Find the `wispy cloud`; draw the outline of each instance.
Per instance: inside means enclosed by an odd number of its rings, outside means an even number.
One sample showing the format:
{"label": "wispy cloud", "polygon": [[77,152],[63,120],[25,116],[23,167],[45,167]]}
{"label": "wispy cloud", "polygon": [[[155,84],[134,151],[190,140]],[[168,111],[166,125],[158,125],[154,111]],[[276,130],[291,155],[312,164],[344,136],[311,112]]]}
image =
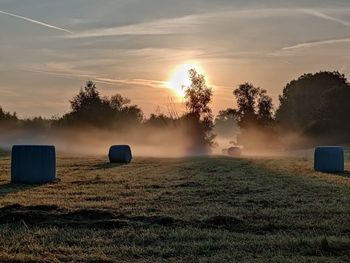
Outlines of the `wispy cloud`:
{"label": "wispy cloud", "polygon": [[16,18],[32,23],[36,24],[52,29],[67,33],[72,34],[73,34],[73,32],[67,29],[59,27],[52,25],[36,20],[26,17],[22,16],[7,12],[3,11],[0,10],[0,14],[1,14]]}
{"label": "wispy cloud", "polygon": [[102,37],[115,36],[138,35],[156,35],[177,34],[193,32],[198,27],[221,19],[228,18],[238,17],[247,18],[268,18],[272,16],[292,16],[297,14],[302,15],[303,13],[298,9],[291,10],[284,8],[273,8],[269,9],[259,9],[237,10],[224,10],[198,14],[195,14],[184,16],[165,19],[160,19],[149,22],[138,23],[129,25],[95,29],[76,33],[67,38],[85,38]]}
{"label": "wispy cloud", "polygon": [[349,38],[333,39],[319,41],[307,42],[301,43],[294,45],[282,48],[282,50],[294,50],[302,48],[308,48],[325,45],[337,44],[346,43],[350,43],[350,36]]}
{"label": "wispy cloud", "polygon": [[[304,48],[308,48],[326,45],[330,45],[337,44],[346,43],[350,42],[350,38],[348,37],[346,38],[330,39],[315,41],[304,42],[289,46],[282,48],[283,51],[290,51],[299,49]],[[313,16],[326,20],[338,23],[345,26],[350,27],[350,22],[328,15],[318,10],[312,9],[300,9],[300,11],[310,15]]]}
{"label": "wispy cloud", "polygon": [[343,20],[326,14],[316,10],[312,9],[303,9],[302,11],[306,13],[307,14],[317,17],[327,20],[339,23],[340,24],[350,27],[350,22],[348,21]]}
{"label": "wispy cloud", "polygon": [[71,38],[91,38],[117,36],[140,35],[158,35],[191,33],[202,25],[203,25],[218,21],[221,19],[233,18],[252,19],[270,19],[271,17],[302,16],[308,15],[321,18],[325,20],[336,22],[346,26],[350,26],[350,22],[326,14],[323,12],[329,12],[336,13],[345,10],[333,9],[306,9],[296,8],[292,9],[288,8],[264,8],[260,9],[232,10],[220,10],[198,14],[193,14],[185,16],[154,20],[154,21],[132,24],[124,26],[119,26],[86,30],[66,37]]}
{"label": "wispy cloud", "polygon": [[137,78],[131,79],[125,79],[113,78],[106,76],[102,76],[92,72],[85,72],[78,70],[73,69],[65,64],[49,63],[42,66],[33,65],[29,65],[21,68],[21,70],[34,73],[52,75],[70,79],[83,80],[81,81],[92,80],[96,82],[96,83],[100,83],[112,86],[122,87],[120,86],[124,85],[145,86],[155,88],[163,88],[167,85],[165,81],[144,79]]}
{"label": "wispy cloud", "polygon": [[100,37],[114,36],[135,35],[154,35],[171,34],[175,29],[177,33],[185,33],[191,31],[191,27],[196,23],[194,17],[190,16],[186,16],[188,17],[183,17],[171,19],[163,19],[150,22],[134,24],[125,26],[106,28],[91,30],[84,31],[70,36],[70,38],[77,38]]}

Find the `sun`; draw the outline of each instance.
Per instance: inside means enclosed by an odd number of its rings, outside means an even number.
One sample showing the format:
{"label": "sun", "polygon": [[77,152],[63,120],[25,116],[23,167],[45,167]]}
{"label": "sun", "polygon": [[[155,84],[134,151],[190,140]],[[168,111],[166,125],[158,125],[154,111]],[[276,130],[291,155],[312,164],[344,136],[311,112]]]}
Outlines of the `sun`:
{"label": "sun", "polygon": [[189,76],[189,70],[191,69],[195,69],[198,73],[203,74],[203,71],[201,67],[198,63],[194,63],[190,62],[192,63],[185,63],[180,65],[175,68],[171,74],[170,80],[166,82],[167,87],[172,90],[176,93],[178,97],[182,98],[185,97],[185,88],[191,85],[191,82]]}

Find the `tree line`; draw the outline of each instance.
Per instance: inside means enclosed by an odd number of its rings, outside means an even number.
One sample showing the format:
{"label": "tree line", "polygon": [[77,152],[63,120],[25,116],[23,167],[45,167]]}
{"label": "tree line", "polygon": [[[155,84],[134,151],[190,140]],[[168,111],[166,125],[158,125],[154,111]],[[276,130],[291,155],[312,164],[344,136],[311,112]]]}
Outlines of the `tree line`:
{"label": "tree line", "polygon": [[[237,106],[223,110],[214,118],[210,105],[213,94],[212,89],[207,86],[205,77],[193,69],[189,71],[191,86],[184,87],[186,112],[179,115],[174,108],[167,114],[158,112],[151,114],[149,118],[145,118],[141,108],[131,103],[129,99],[119,94],[108,97],[102,96],[93,81],[88,81],[78,94],[69,101],[71,108],[69,112],[60,117],[48,119],[37,117],[30,119],[19,119],[15,113],[6,112],[0,107],[0,127],[4,129],[19,128],[36,130],[63,129],[78,127],[93,127],[101,129],[118,130],[124,130],[145,127],[154,127],[168,129],[174,129],[182,127],[192,142],[191,152],[196,153],[208,152],[215,144],[215,139],[217,135],[230,139],[233,144],[249,149],[284,147],[284,148],[301,147],[330,143],[343,144],[350,142],[350,124],[347,120],[350,112],[350,85],[345,76],[336,71],[332,72],[324,71],[313,74],[305,74],[287,84],[279,98],[279,105],[275,109],[272,99],[264,89],[247,82],[240,85],[232,91],[232,104]],[[295,135],[296,140],[287,140],[289,135]],[[300,138],[307,138],[307,142]]]}

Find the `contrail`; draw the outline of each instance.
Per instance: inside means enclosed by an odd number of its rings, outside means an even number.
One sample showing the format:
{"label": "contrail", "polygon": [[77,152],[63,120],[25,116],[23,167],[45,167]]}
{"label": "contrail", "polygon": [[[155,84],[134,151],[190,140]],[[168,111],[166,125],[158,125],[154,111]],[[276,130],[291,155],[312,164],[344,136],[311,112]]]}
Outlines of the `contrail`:
{"label": "contrail", "polygon": [[55,26],[42,22],[26,17],[3,11],[0,11],[0,14],[2,14],[6,15],[20,19],[33,23],[49,28],[56,30],[62,31],[66,33],[73,34],[73,32],[69,30]]}
{"label": "contrail", "polygon": [[350,22],[341,19],[335,18],[337,17],[330,16],[318,11],[309,9],[303,9],[305,10],[301,10],[305,13],[316,17],[323,18],[323,19],[331,21],[336,22],[345,26],[346,26],[350,27]]}
{"label": "contrail", "polygon": [[350,42],[350,38],[343,38],[341,39],[332,39],[319,41],[300,43],[295,45],[282,48],[282,50],[293,50],[301,48],[306,48],[318,46],[335,44],[346,43]]}

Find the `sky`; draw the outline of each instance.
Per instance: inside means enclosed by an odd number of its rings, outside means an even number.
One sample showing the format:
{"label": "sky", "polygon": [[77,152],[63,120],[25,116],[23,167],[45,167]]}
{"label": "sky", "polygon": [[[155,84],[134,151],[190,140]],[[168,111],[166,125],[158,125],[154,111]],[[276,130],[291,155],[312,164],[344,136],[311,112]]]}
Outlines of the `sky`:
{"label": "sky", "polygon": [[175,69],[184,64],[194,63],[200,66],[214,92],[212,106],[214,113],[235,105],[232,90],[242,83],[250,82],[267,90],[274,100],[274,104],[278,107],[278,96],[287,83],[305,73],[336,69],[350,78],[350,0],[175,0],[0,0],[0,106],[7,111],[16,112],[21,117],[31,117],[40,115],[45,117],[60,116],[69,111],[69,101],[89,79],[95,81],[102,94],[107,96],[119,93],[131,99],[132,103],[139,105],[147,115],[155,111],[167,113],[168,103],[175,102],[178,113],[183,111],[183,99],[165,83],[170,80]]}

